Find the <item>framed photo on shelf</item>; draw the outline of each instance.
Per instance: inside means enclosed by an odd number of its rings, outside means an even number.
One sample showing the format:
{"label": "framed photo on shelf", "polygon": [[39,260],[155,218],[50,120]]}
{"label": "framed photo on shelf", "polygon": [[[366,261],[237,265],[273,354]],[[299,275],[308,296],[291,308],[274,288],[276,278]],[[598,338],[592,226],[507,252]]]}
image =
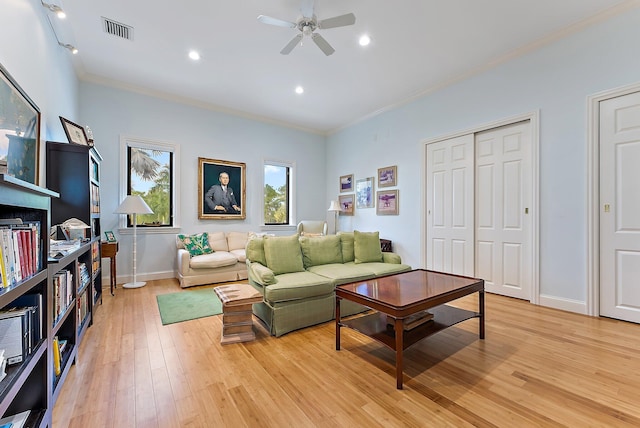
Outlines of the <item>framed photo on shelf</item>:
{"label": "framed photo on shelf", "polygon": [[345,175],[340,177],[340,192],[346,192],[353,191],[353,174],[349,174],[351,175]]}
{"label": "framed photo on shelf", "polygon": [[113,232],[111,231],[106,231],[104,232],[105,234],[106,242],[111,243],[112,243],[116,242],[116,238]]}
{"label": "framed photo on shelf", "polygon": [[77,144],[80,145],[89,146],[89,140],[86,133],[85,129],[81,126],[59,115],[61,122],[69,143]]}
{"label": "framed photo on shelf", "polygon": [[376,215],[398,215],[398,189],[392,190],[385,190],[377,192],[377,202]]}
{"label": "framed photo on shelf", "polygon": [[246,219],[246,163],[241,163],[200,157],[198,171],[198,219]]}
{"label": "framed photo on shelf", "polygon": [[356,208],[375,208],[374,191],[374,177],[369,177],[364,179],[360,179],[356,181]]}
{"label": "framed photo on shelf", "polygon": [[389,187],[397,185],[397,166],[391,166],[378,169],[378,188],[385,187]]}
{"label": "framed photo on shelf", "polygon": [[347,195],[339,195],[339,202],[341,209],[338,215],[343,215],[354,216],[354,194],[349,194]]}
{"label": "framed photo on shelf", "polygon": [[0,64],[0,140],[5,139],[4,143],[0,145],[0,167],[1,173],[11,176],[32,184],[38,185],[39,169],[39,151],[41,114],[39,109],[7,71]]}

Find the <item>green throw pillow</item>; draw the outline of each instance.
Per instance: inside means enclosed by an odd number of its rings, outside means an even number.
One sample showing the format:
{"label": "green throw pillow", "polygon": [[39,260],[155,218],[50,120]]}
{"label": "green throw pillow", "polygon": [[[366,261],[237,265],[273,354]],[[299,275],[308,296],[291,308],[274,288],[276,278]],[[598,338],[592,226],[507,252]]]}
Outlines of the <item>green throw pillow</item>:
{"label": "green throw pillow", "polygon": [[353,262],[355,257],[354,256],[354,232],[338,232],[338,236],[340,236],[343,261],[343,263]]}
{"label": "green throw pillow", "polygon": [[213,253],[214,251],[209,244],[208,237],[208,233],[201,233],[193,235],[177,235],[182,242],[186,250],[189,252],[190,256],[196,256],[200,255]]}
{"label": "green throw pillow", "polygon": [[379,237],[379,232],[360,232],[356,230],[354,232],[354,251],[355,263],[382,262],[383,260]]}
{"label": "green throw pillow", "polygon": [[256,237],[248,240],[246,247],[246,258],[252,262],[256,262],[262,264],[263,266],[267,266],[264,249],[264,238],[260,237]]}
{"label": "green throw pillow", "polygon": [[333,235],[310,237],[305,234],[299,239],[303,257],[303,261],[305,268],[320,265],[338,263],[342,263],[342,255],[340,237]]}
{"label": "green throw pillow", "polygon": [[287,273],[300,272],[304,271],[301,249],[297,234],[290,236],[275,236],[277,237],[267,236],[264,237],[264,249],[267,266],[276,275]]}

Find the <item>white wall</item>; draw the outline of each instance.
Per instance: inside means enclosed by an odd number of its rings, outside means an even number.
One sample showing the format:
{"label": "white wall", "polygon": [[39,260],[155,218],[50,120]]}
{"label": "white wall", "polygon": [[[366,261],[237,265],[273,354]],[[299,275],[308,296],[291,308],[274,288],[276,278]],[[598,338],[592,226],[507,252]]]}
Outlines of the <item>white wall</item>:
{"label": "white wall", "polygon": [[39,1],[12,1],[7,4],[3,3],[0,15],[0,62],[37,106],[41,111],[40,184],[44,184],[44,141],[54,139],[66,140],[58,115],[74,121],[77,120],[78,81],[73,70],[71,53],[58,45],[51,27],[47,19],[47,11]]}
{"label": "white wall", "polygon": [[[120,135],[180,145],[181,162],[179,166],[180,178],[181,233],[193,233],[201,231],[261,231],[263,164],[264,158],[295,162],[297,204],[296,209],[297,219],[325,219],[329,203],[324,189],[326,160],[324,137],[160,98],[92,83],[82,82],[80,91],[81,123],[89,124],[94,133],[96,146],[104,160],[101,175],[101,223],[103,230],[113,230],[118,235],[118,215],[112,214],[119,204],[120,156]],[[198,157],[218,159],[246,163],[247,220],[199,220],[197,216],[198,208]],[[175,257],[175,236],[164,234],[138,235],[137,274],[144,279],[173,276]],[[131,255],[131,235],[118,236],[120,247],[118,255],[118,282],[128,280],[132,270]],[[280,233],[295,233],[295,229],[287,229]]]}
{"label": "white wall", "polygon": [[336,133],[328,138],[327,159],[327,189],[336,188],[339,175],[354,173],[356,179],[375,175],[377,168],[397,164],[400,207],[400,216],[375,216],[375,210],[356,210],[356,216],[341,218],[341,229],[381,230],[381,236],[394,240],[394,247],[406,262],[417,268],[422,264],[420,229],[423,185],[421,177],[423,165],[421,141],[536,110],[540,112],[540,290],[547,302],[555,306],[582,305],[586,302],[587,242],[587,178],[586,174],[587,140],[586,96],[600,91],[640,81],[640,59],[638,41],[640,37],[640,10],[636,9],[598,24],[527,55],[523,56],[476,76]]}

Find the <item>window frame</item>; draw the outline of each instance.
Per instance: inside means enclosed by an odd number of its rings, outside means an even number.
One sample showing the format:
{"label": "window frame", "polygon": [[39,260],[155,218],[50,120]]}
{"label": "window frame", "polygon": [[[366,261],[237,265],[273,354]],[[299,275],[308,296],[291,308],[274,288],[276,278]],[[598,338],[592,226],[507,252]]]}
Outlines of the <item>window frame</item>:
{"label": "window frame", "polygon": [[[170,178],[172,183],[171,189],[171,215],[174,223],[170,226],[152,227],[137,227],[137,234],[174,234],[179,232],[180,228],[180,204],[179,193],[180,184],[179,180],[180,174],[179,170],[180,166],[180,145],[169,143],[128,136],[120,136],[120,182],[119,201],[123,201],[128,194],[129,181],[130,177],[128,158],[129,148],[133,147],[147,150],[155,150],[168,152],[172,153],[172,161],[173,165]],[[119,227],[119,233],[126,235],[132,233],[132,226],[128,224],[127,215],[119,215],[118,223]]]}
{"label": "window frame", "polygon": [[[297,225],[295,208],[296,204],[295,169],[296,163],[292,161],[279,160],[273,159],[263,159],[262,166],[262,186],[261,209],[261,229],[266,230],[275,230],[290,229]],[[270,224],[265,222],[264,210],[265,204],[264,189],[266,184],[265,175],[265,166],[272,166],[285,167],[289,169],[289,179],[288,208],[289,220],[287,224]]]}

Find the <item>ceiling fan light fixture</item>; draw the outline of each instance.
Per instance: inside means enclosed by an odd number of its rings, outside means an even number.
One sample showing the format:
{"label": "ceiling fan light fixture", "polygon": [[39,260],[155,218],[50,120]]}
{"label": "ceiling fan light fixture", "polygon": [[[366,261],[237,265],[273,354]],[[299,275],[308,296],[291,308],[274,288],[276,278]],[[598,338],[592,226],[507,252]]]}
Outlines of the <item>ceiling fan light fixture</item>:
{"label": "ceiling fan light fixture", "polygon": [[300,95],[304,93],[304,88],[302,86],[298,85],[297,87],[296,85],[295,92]]}
{"label": "ceiling fan light fixture", "polygon": [[363,34],[359,39],[359,44],[362,46],[366,46],[370,44],[371,40],[370,36],[366,34]]}
{"label": "ceiling fan light fixture", "polygon": [[60,19],[64,19],[66,18],[66,14],[63,9],[59,6],[55,4],[52,4],[46,3],[42,0],[41,1],[42,6],[48,9],[52,12],[56,14],[56,16]]}
{"label": "ceiling fan light fixture", "polygon": [[188,54],[189,58],[192,60],[196,61],[200,60],[201,56],[200,56],[199,52],[198,52],[194,50],[190,50]]}

